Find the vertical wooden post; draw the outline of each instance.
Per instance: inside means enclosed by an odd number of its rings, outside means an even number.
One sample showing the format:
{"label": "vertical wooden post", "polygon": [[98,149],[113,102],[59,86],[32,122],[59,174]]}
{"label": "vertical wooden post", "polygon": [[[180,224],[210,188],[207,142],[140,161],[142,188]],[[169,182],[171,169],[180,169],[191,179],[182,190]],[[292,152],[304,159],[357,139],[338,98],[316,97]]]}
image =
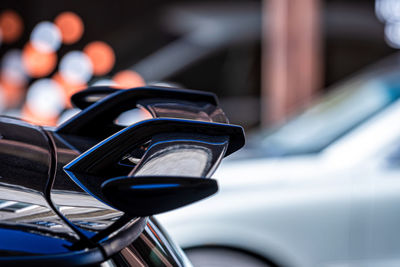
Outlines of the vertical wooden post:
{"label": "vertical wooden post", "polygon": [[263,50],[262,63],[261,118],[263,126],[280,123],[286,119],[297,110],[306,106],[310,102],[313,95],[320,86],[322,73],[321,64],[321,60],[320,5],[320,0],[264,0],[263,7]]}

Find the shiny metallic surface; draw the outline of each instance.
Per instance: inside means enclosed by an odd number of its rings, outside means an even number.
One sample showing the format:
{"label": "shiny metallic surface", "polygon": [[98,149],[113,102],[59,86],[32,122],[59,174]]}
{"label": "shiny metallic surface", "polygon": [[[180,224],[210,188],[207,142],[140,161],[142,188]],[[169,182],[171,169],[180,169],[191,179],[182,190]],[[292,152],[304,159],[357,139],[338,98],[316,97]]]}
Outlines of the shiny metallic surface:
{"label": "shiny metallic surface", "polygon": [[148,222],[144,232],[130,245],[125,248],[117,255],[112,258],[109,263],[112,266],[179,266],[192,266],[188,259],[180,249],[175,245],[158,224],[154,218],[151,218]]}
{"label": "shiny metallic surface", "polygon": [[[0,255],[35,255],[64,252],[69,251],[68,247],[79,240],[75,232],[63,222],[49,206],[44,194],[48,181],[49,170],[52,159],[46,137],[39,128],[19,120],[1,117],[0,122],[0,177],[0,233],[2,237],[0,243]],[[50,247],[32,246],[32,243],[40,243],[41,240]]]}
{"label": "shiny metallic surface", "polygon": [[[0,265],[62,266],[100,264],[104,266],[190,266],[189,262],[181,251],[150,216],[186,205],[205,198],[217,192],[218,186],[216,180],[208,179],[225,156],[234,152],[244,144],[243,128],[229,124],[225,115],[219,107],[215,95],[193,91],[145,87],[117,92],[91,105],[74,118],[56,129],[34,126],[19,120],[4,117],[0,118],[0,198]],[[128,109],[132,108],[132,104],[149,110],[155,118],[133,124],[125,128],[115,124],[114,117]],[[127,101],[126,96],[137,102]],[[160,100],[160,93],[164,99]]]}
{"label": "shiny metallic surface", "polygon": [[176,103],[171,101],[171,102],[160,103],[154,104],[143,104],[143,107],[153,115],[153,117],[167,117],[172,118],[193,119],[203,121],[225,123],[229,123],[228,119],[222,109],[211,104],[204,104],[200,107],[186,104],[182,111],[182,103]]}
{"label": "shiny metallic surface", "polygon": [[185,136],[176,136],[174,139],[166,141],[155,141],[146,151],[138,165],[132,170],[131,175],[135,176],[150,175],[158,175],[204,177],[210,177],[213,173],[215,169],[220,163],[224,154],[225,154],[228,144],[227,138],[221,138],[218,140],[213,140],[195,141]]}
{"label": "shiny metallic surface", "polygon": [[100,201],[95,197],[86,192],[73,181],[70,178],[63,169],[65,165],[73,160],[83,152],[73,148],[66,140],[49,132],[55,141],[57,157],[57,169],[53,186],[51,192],[51,199],[54,203],[59,211],[85,235],[91,237],[100,231],[105,229],[111,225],[123,215],[123,212],[114,209]]}
{"label": "shiny metallic surface", "polygon": [[[65,140],[56,137],[50,132],[16,119],[0,117],[0,191],[1,195],[0,206],[0,265],[37,264],[50,265],[60,262],[60,266],[82,264],[85,260],[99,262],[112,255],[113,259],[102,262],[101,266],[131,266],[133,258],[137,259],[135,265],[146,266],[150,263],[164,263],[168,266],[190,266],[179,253],[154,223],[146,218],[132,218],[124,216],[123,212],[115,210],[84,191],[64,173],[62,167],[82,152],[68,145]],[[52,178],[52,165],[57,167]],[[45,258],[52,254],[56,255],[54,259]]]}

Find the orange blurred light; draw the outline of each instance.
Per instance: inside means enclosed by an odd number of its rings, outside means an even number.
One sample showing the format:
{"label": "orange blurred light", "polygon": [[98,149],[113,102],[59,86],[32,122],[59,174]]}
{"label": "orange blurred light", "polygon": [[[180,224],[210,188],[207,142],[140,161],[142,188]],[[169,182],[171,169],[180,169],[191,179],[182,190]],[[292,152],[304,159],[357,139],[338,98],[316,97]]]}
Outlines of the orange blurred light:
{"label": "orange blurred light", "polygon": [[0,89],[1,87],[3,92],[5,103],[7,108],[14,108],[20,104],[24,96],[25,91],[23,87],[14,83],[11,83],[5,80],[1,80],[3,81],[0,81]]}
{"label": "orange blurred light", "polygon": [[23,31],[23,23],[22,19],[19,14],[12,10],[4,10],[0,15],[0,27],[2,35],[2,40],[6,43],[11,43],[17,40],[21,35]]}
{"label": "orange blurred light", "polygon": [[24,107],[22,109],[21,115],[22,119],[23,119],[33,124],[48,126],[56,126],[58,118],[59,117],[42,117],[35,113],[31,111],[27,105],[24,105]]}
{"label": "orange blurred light", "polygon": [[76,13],[70,12],[63,12],[56,17],[55,21],[55,25],[60,29],[62,36],[62,40],[64,44],[71,44],[76,42],[82,37],[84,29],[84,25],[81,19]]}
{"label": "orange blurred light", "polygon": [[57,63],[57,56],[55,52],[45,53],[41,52],[35,49],[31,43],[25,45],[23,50],[22,57],[23,63],[26,70],[29,75],[36,78],[41,77],[47,76],[53,71]]}
{"label": "orange blurred light", "polygon": [[113,87],[120,88],[130,88],[144,86],[145,82],[143,78],[137,72],[130,70],[126,70],[118,72],[114,75],[113,80],[117,85]]}
{"label": "orange blurred light", "polygon": [[100,41],[96,41],[88,44],[83,50],[90,59],[92,63],[93,67],[93,71],[94,75],[103,75],[107,73],[111,70],[114,65],[115,61],[115,55],[113,49],[109,45],[104,42]]}
{"label": "orange blurred light", "polygon": [[66,105],[68,108],[72,107],[72,105],[70,101],[71,96],[77,92],[86,88],[87,86],[85,83],[81,84],[76,84],[67,82],[62,76],[61,74],[57,72],[52,78],[55,81],[62,87],[63,91],[65,94],[65,101]]}

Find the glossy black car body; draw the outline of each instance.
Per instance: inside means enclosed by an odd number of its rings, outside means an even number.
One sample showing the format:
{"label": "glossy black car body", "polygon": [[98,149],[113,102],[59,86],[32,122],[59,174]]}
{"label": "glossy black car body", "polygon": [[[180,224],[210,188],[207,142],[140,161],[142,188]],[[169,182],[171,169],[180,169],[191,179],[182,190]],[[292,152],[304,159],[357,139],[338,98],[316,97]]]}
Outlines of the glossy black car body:
{"label": "glossy black car body", "polygon": [[[241,127],[230,125],[213,95],[191,91],[145,87],[121,91],[110,88],[92,88],[77,94],[73,99],[75,104],[84,110],[78,115],[56,129],[46,129],[17,119],[5,117],[0,118],[0,266],[16,265],[59,266],[108,264],[112,266],[185,266],[190,264],[182,253],[167,236],[151,215],[176,208],[204,198],[216,192],[218,187],[215,181],[207,178],[212,174],[224,155],[230,154],[241,147],[244,141]],[[123,111],[139,107],[145,109],[155,118],[125,127],[116,124],[115,120]]]}

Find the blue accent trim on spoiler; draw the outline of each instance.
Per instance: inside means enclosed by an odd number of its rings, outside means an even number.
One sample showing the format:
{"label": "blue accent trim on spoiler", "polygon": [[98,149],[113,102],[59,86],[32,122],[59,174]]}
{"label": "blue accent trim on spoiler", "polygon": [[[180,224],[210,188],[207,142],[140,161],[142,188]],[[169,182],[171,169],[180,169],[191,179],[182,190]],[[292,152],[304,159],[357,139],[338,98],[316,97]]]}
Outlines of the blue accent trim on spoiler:
{"label": "blue accent trim on spoiler", "polygon": [[141,185],[134,185],[130,187],[133,189],[153,189],[166,188],[177,187],[180,185],[178,184],[143,184]]}

